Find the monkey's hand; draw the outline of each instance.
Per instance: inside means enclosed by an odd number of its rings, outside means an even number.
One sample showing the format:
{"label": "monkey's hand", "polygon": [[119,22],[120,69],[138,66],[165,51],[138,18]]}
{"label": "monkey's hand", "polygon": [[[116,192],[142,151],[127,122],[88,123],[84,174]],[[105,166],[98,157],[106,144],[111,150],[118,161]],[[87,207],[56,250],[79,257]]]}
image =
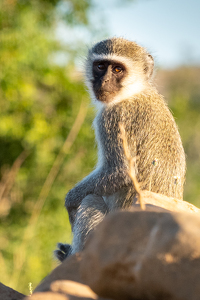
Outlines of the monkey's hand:
{"label": "monkey's hand", "polygon": [[59,244],[57,244],[58,250],[57,248],[54,252],[54,254],[58,260],[62,262],[64,259],[70,255],[71,255],[72,250],[72,246],[68,244],[57,243]]}

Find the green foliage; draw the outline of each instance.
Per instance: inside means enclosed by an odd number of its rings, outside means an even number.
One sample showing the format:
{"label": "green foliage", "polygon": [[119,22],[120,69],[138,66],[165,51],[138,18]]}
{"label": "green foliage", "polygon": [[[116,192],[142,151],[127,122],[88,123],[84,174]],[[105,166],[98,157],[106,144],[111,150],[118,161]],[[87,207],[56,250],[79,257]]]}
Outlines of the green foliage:
{"label": "green foliage", "polygon": [[[93,133],[90,127],[90,122],[92,118],[92,110],[89,109],[87,117],[77,139],[67,153],[55,183],[51,188],[48,196],[40,215],[40,210],[35,213],[35,204],[39,203],[39,195],[49,172],[59,152],[62,147],[78,113],[81,102],[88,103],[88,97],[80,77],[76,72],[74,66],[74,53],[70,46],[66,49],[56,38],[54,33],[56,22],[65,18],[68,22],[79,24],[87,24],[87,11],[90,6],[90,1],[66,1],[71,9],[66,9],[64,13],[60,14],[60,6],[65,5],[65,1],[4,1],[0,3],[0,60],[1,64],[0,79],[0,163],[1,170],[0,229],[1,234],[0,243],[1,282],[28,294],[28,282],[32,281],[34,288],[39,282],[56,264],[52,254],[57,242],[70,242],[71,236],[67,213],[64,207],[64,198],[67,191],[91,169],[94,164],[95,155],[93,144]],[[53,63],[53,57],[60,51],[64,51],[68,54],[69,62],[66,66],[59,66]],[[28,155],[26,159],[22,159],[18,171],[14,165],[24,150]],[[33,226],[29,223],[34,214],[36,215]],[[83,143],[87,136],[87,143]],[[13,179],[12,169],[15,171]],[[26,230],[30,228],[30,233]]]}
{"label": "green foliage", "polygon": [[[84,87],[82,78],[76,70],[74,61],[76,52],[83,53],[75,39],[73,44],[71,40],[67,43],[57,39],[55,33],[58,24],[62,21],[73,34],[73,28],[88,28],[96,34],[96,28],[91,29],[88,19],[88,14],[92,5],[92,0],[62,0],[1,0],[0,5],[0,170],[0,255],[1,274],[0,281],[24,293],[29,294],[28,283],[32,283],[34,288],[57,264],[53,257],[53,252],[57,242],[70,242],[71,236],[67,213],[64,207],[64,198],[66,193],[78,181],[91,171],[95,163],[96,155],[96,150],[94,146],[94,134],[91,128],[93,117],[93,110],[89,107],[86,117],[78,135],[71,147],[66,152],[62,150],[66,139],[73,125],[80,108],[81,102],[88,103],[88,97]],[[171,108],[177,120],[187,155],[187,179],[185,199],[200,206],[198,198],[200,191],[199,183],[200,177],[199,133],[200,129],[199,115],[200,111],[200,68],[187,68],[169,71],[160,71],[159,76],[164,80],[160,85],[165,87],[163,93],[167,96]],[[44,193],[45,182],[60,154],[63,159],[58,167],[58,175],[56,171],[51,184]],[[54,63],[61,53],[65,57],[66,65]]]}
{"label": "green foliage", "polygon": [[165,94],[177,123],[179,128],[186,154],[186,159],[187,167],[184,200],[188,201],[200,207],[200,201],[199,197],[200,193],[200,187],[199,183],[200,179],[200,121],[199,117],[200,115],[200,68],[198,67],[183,66],[174,70],[166,71],[162,70],[157,74],[158,79],[163,80],[158,84],[163,87],[163,93]]}

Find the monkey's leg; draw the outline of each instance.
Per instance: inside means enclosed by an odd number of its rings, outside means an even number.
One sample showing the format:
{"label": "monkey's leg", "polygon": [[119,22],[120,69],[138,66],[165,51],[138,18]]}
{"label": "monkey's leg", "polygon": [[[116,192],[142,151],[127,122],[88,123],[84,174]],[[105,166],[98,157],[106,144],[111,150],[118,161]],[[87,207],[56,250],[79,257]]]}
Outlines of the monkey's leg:
{"label": "monkey's leg", "polygon": [[72,254],[80,251],[83,250],[87,237],[92,230],[102,221],[104,217],[108,212],[108,208],[104,200],[101,196],[93,195],[87,195],[82,201],[82,202],[77,211],[76,217],[73,228]]}
{"label": "monkey's leg", "polygon": [[[62,262],[63,260],[72,254],[72,245],[68,244],[58,243],[57,246],[58,250],[57,248],[54,252],[55,257],[60,261]],[[71,207],[67,207],[68,214],[69,216],[69,220],[71,225],[72,231],[73,233],[74,223],[75,222],[78,209],[78,207],[73,207],[69,206]]]}
{"label": "monkey's leg", "polygon": [[104,217],[108,212],[108,208],[104,200],[101,196],[93,195],[88,195],[82,200],[81,204],[75,214],[73,210],[72,215],[68,209],[70,222],[72,226],[73,236],[72,246],[68,244],[64,244],[60,243],[57,244],[58,250],[53,251],[55,255],[61,262],[70,255],[83,250],[88,234],[102,221]]}

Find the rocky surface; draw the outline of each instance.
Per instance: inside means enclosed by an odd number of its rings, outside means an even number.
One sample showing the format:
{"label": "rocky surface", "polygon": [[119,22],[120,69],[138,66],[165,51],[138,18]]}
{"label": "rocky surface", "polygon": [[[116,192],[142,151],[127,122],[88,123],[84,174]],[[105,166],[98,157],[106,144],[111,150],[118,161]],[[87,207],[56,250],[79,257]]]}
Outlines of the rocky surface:
{"label": "rocky surface", "polygon": [[52,271],[36,288],[33,292],[38,292],[49,291],[52,289],[50,287],[52,282],[59,280],[69,280],[81,283],[83,283],[82,279],[81,279],[79,270],[80,266],[81,258],[81,254],[75,254],[66,259],[66,260]]}
{"label": "rocky surface", "polygon": [[22,294],[14,290],[9,287],[6,286],[1,283],[0,284],[0,300],[19,300],[24,299],[25,295]]}
{"label": "rocky surface", "polygon": [[[32,295],[31,299],[36,300],[45,299],[66,300],[85,299],[83,300],[96,299],[102,300],[104,299],[97,296],[88,286],[84,285],[80,275],[80,265],[82,258],[82,254],[75,254],[66,259],[63,263],[53,270],[50,275],[47,276],[36,288],[33,295]],[[43,294],[44,298],[41,298]],[[28,296],[26,300],[29,300]]]}
{"label": "rocky surface", "polygon": [[23,299],[25,300],[76,300],[76,298],[70,298],[66,296],[59,293],[47,292],[40,292],[33,294],[30,298],[29,296],[25,298]]}
{"label": "rocky surface", "polygon": [[146,210],[141,210],[136,198],[133,207],[128,210],[120,211],[108,215],[89,237],[83,252],[71,256],[51,272],[38,286],[31,297],[26,297],[0,283],[0,300],[52,300],[90,300],[94,299],[101,300],[111,299],[134,300],[200,300],[200,210],[187,202],[149,192],[141,192]]}
{"label": "rocky surface", "polygon": [[66,294],[78,297],[81,297],[93,299],[97,299],[98,297],[89,287],[83,284],[72,281],[66,280],[62,280],[64,281],[56,281],[51,284],[51,290],[54,292],[66,293]]}
{"label": "rocky surface", "polygon": [[[166,211],[182,212],[199,213],[200,213],[200,209],[193,205],[194,204],[189,203],[186,201],[178,199],[172,197],[168,197],[164,195],[148,191],[140,191],[140,192],[144,205],[150,209],[155,211],[157,207],[158,208],[161,209],[161,208]],[[136,196],[133,200],[133,207],[140,207],[139,203]]]}
{"label": "rocky surface", "polygon": [[81,263],[81,272],[83,280],[87,284],[99,295],[103,297],[109,297],[113,299],[142,299],[199,300],[200,298],[200,219],[198,214],[139,211],[134,212],[130,211],[122,211],[109,215],[98,227],[95,232],[89,238],[84,251]]}
{"label": "rocky surface", "polygon": [[[83,284],[72,281],[64,280],[60,280],[58,281],[54,281],[50,286],[50,291],[46,292],[39,292],[35,293],[32,295],[31,300],[60,300],[89,300],[100,299],[89,287]],[[23,300],[30,300],[29,296]]]}

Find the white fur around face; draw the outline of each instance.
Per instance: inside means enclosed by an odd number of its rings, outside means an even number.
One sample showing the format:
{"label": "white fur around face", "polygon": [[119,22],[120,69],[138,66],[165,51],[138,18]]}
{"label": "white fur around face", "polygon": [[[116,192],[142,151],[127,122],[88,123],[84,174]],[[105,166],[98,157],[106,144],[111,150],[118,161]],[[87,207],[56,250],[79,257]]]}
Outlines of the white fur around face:
{"label": "white fur around face", "polygon": [[[114,54],[107,55],[101,54],[97,54],[93,53],[87,62],[89,65],[87,66],[86,79],[86,84],[90,92],[91,97],[98,109],[106,105],[112,105],[116,103],[130,98],[137,94],[142,92],[147,86],[147,82],[144,74],[142,68],[139,68],[137,62],[135,62],[131,59],[126,57],[119,56]],[[97,99],[93,91],[92,85],[91,81],[94,79],[93,76],[92,70],[93,62],[96,60],[112,60],[121,63],[125,66],[127,71],[127,75],[126,76],[122,82],[122,87],[118,94],[113,98],[112,102],[107,103],[103,103]]]}

